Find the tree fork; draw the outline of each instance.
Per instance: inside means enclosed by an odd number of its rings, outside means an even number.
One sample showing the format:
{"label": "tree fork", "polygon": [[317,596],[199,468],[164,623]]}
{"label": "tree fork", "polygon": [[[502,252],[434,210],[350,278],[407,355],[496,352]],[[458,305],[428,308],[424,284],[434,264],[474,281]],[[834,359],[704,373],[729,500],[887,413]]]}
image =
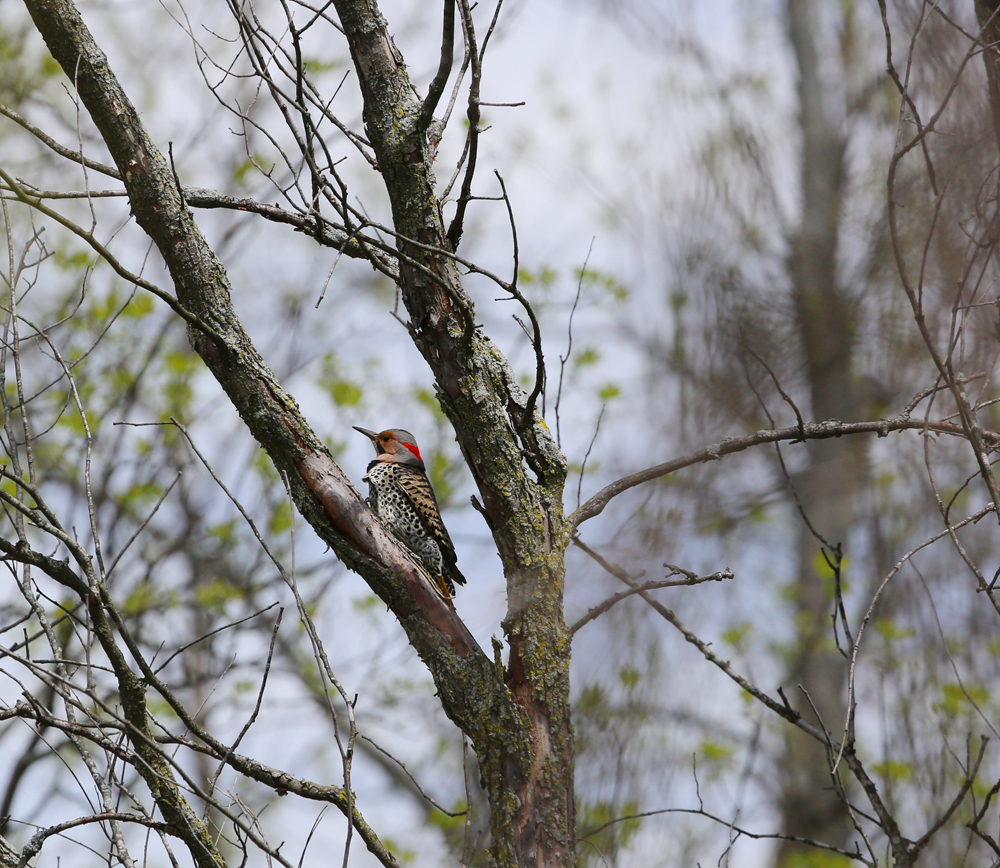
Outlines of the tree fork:
{"label": "tree fork", "polygon": [[[511,648],[505,683],[527,719],[528,730],[518,734],[530,744],[530,762],[511,768],[507,763],[500,780],[490,780],[497,771],[495,759],[477,746],[492,807],[493,856],[497,864],[569,865],[575,863],[575,807],[573,797],[573,741],[569,701],[570,644],[563,617],[564,555],[570,536],[561,509],[566,461],[537,412],[527,425],[532,436],[516,440],[527,398],[502,355],[482,333],[464,328],[473,306],[462,285],[437,204],[422,109],[375,2],[335,1],[363,92],[365,129],[384,177],[397,233],[420,242],[420,247],[401,242],[400,288],[404,304],[412,319],[414,341],[432,370],[441,391],[441,405],[452,422],[483,499],[507,578],[508,614],[503,624]],[[435,282],[405,263],[411,257],[439,278]],[[528,463],[539,469],[536,481],[528,477]],[[511,793],[517,795],[515,810],[507,807]]]}
{"label": "tree fork", "polygon": [[288,480],[299,511],[348,566],[360,572],[397,615],[411,643],[431,671],[447,714],[469,735],[478,753],[491,806],[492,856],[497,865],[569,866],[575,863],[572,732],[569,701],[569,641],[562,613],[565,547],[569,538],[561,508],[566,461],[537,414],[523,449],[531,449],[538,479],[531,479],[509,415],[527,401],[504,357],[486,336],[461,327],[473,311],[453,261],[447,255],[423,133],[388,134],[394,111],[402,107],[407,130],[419,115],[419,104],[410,97],[405,71],[396,61],[382,18],[370,3],[337,5],[362,82],[365,123],[374,141],[400,235],[443,248],[440,254],[400,241],[400,251],[427,265],[437,281],[415,268],[401,268],[402,297],[414,322],[413,338],[436,376],[441,395],[490,516],[508,584],[508,614],[503,623],[511,644],[508,670],[498,673],[457,617],[432,610],[443,603],[412,593],[423,581],[410,557],[385,535],[246,336],[232,308],[226,273],[182,202],[168,164],[148,138],[130,102],[71,0],[24,0],[50,51],[74,85],[121,171],[137,222],[156,244],[169,269],[179,301],[223,341],[189,326],[190,342],[219,381],[250,430]]}

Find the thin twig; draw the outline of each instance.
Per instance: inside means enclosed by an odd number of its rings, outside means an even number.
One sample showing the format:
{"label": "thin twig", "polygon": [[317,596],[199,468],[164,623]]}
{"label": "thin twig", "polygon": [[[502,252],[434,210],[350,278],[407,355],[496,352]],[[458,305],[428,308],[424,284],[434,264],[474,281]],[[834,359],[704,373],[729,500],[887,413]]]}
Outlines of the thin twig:
{"label": "thin twig", "polygon": [[561,446],[560,412],[561,398],[565,372],[565,366],[571,355],[573,340],[573,320],[581,297],[583,281],[596,238],[592,236],[583,265],[579,272],[576,293],[567,324],[567,346],[565,355],[560,355],[560,371],[554,410],[556,419],[557,444]]}
{"label": "thin twig", "polygon": [[567,630],[570,636],[574,635],[580,628],[606,612],[619,602],[631,596],[660,588],[697,585],[705,582],[730,580],[735,577],[729,569],[704,576],[686,577],[682,579],[667,579],[650,581],[617,593],[591,609],[571,626]]}

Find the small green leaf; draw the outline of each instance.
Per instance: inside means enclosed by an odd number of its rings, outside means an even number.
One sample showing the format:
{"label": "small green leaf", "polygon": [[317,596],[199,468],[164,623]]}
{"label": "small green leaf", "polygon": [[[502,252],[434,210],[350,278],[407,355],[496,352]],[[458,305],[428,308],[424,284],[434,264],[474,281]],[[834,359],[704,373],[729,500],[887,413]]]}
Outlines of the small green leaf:
{"label": "small green leaf", "polygon": [[334,382],[327,384],[327,389],[335,404],[339,406],[355,406],[360,402],[362,395],[362,390],[355,385],[345,380],[339,380]]}
{"label": "small green leaf", "polygon": [[909,780],[912,776],[912,767],[907,764],[890,760],[886,760],[873,766],[875,773],[889,780]]}
{"label": "small green leaf", "polygon": [[539,288],[543,288],[548,287],[555,283],[558,278],[558,272],[550,267],[545,266],[535,272],[523,267],[518,270],[518,279],[520,283],[528,285],[533,285]]}
{"label": "small green leaf", "polygon": [[165,361],[167,369],[173,373],[178,374],[186,374],[191,372],[195,365],[195,358],[193,353],[176,350],[172,350],[165,354]]}
{"label": "small green leaf", "polygon": [[876,630],[886,641],[890,641],[915,636],[916,632],[912,627],[898,627],[891,618],[877,618],[874,625]]}
{"label": "small green leaf", "polygon": [[584,714],[593,714],[598,711],[604,710],[606,706],[606,698],[603,689],[597,684],[585,686],[580,695],[577,705],[579,711]]}
{"label": "small green leaf", "polygon": [[136,293],[123,312],[123,316],[135,319],[141,319],[153,311],[154,307],[154,302],[152,296],[146,293]]}
{"label": "small green leaf", "polygon": [[634,667],[626,666],[619,673],[619,677],[623,684],[628,688],[634,688],[639,682],[642,674],[636,669]]}
{"label": "small green leaf", "polygon": [[731,749],[716,742],[708,740],[703,740],[699,746],[699,752],[702,757],[711,762],[720,762],[729,758],[732,754]]}
{"label": "small green leaf", "polygon": [[137,615],[156,607],[159,602],[153,585],[148,582],[140,582],[132,591],[122,605],[122,612],[127,615]]}
{"label": "small green leaf", "polygon": [[63,71],[59,64],[47,51],[41,62],[41,71],[43,76],[51,78],[58,75]]}
{"label": "small green leaf", "polygon": [[744,640],[750,633],[753,625],[749,622],[743,622],[743,623],[728,630],[722,634],[722,641],[736,649],[740,649],[743,644]]}
{"label": "small green leaf", "polygon": [[464,812],[468,809],[464,800],[461,800],[452,806],[451,813],[459,816],[449,816],[438,810],[433,810],[429,818],[430,823],[443,830],[456,830],[460,829],[464,826],[465,820]]}
{"label": "small green leaf", "polygon": [[240,591],[221,578],[216,578],[209,582],[196,588],[195,597],[198,603],[207,609],[221,610],[229,602],[241,597]]}
{"label": "small green leaf", "polygon": [[942,689],[943,699],[934,705],[935,710],[943,711],[946,715],[953,717],[957,716],[961,713],[969,713],[972,709],[972,702],[981,707],[989,701],[989,692],[980,685],[966,685],[965,689],[956,682],[944,684]]}
{"label": "small green leaf", "polygon": [[223,543],[230,543],[233,539],[235,534],[236,520],[231,518],[230,520],[208,527],[208,533]]}
{"label": "small green leaf", "polygon": [[118,499],[120,504],[125,507],[130,507],[145,503],[149,503],[156,500],[163,494],[163,488],[153,481],[147,480],[133,485],[122,495]]}
{"label": "small green leaf", "polygon": [[292,522],[291,509],[288,501],[284,500],[277,505],[273,511],[268,524],[269,531],[273,534],[279,534],[289,530],[292,526]]}
{"label": "small green leaf", "polygon": [[351,603],[357,612],[367,612],[373,610],[381,601],[375,594],[370,594],[363,597],[354,599]]}

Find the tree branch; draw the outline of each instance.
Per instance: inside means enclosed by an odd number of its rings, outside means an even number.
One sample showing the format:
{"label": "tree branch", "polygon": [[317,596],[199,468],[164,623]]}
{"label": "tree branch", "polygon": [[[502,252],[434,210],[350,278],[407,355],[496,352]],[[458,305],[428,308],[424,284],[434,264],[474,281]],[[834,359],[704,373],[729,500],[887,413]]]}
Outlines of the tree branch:
{"label": "tree branch", "polygon": [[[743,451],[759,445],[787,441],[823,440],[850,435],[875,433],[880,437],[903,430],[927,431],[965,438],[967,434],[960,425],[944,422],[927,422],[908,419],[908,414],[893,419],[868,422],[845,423],[834,420],[778,429],[762,430],[744,437],[730,437],[694,452],[622,478],[606,486],[588,500],[567,519],[570,525],[577,526],[601,513],[613,498],[634,487],[696,464],[718,460],[722,457]],[[1000,444],[1000,434],[983,430],[982,435],[994,447]]]}
{"label": "tree branch", "polygon": [[427,130],[433,119],[433,114],[443,93],[453,65],[455,22],[455,0],[444,0],[444,15],[442,31],[442,41],[439,65],[437,72],[429,87],[427,95],[420,109],[420,113],[417,123],[418,131],[423,132]]}
{"label": "tree branch", "polygon": [[620,601],[634,595],[649,591],[668,587],[689,586],[711,581],[733,580],[733,575],[731,571],[726,570],[709,575],[688,577],[681,579],[669,579],[649,581],[617,593],[590,609],[567,630],[572,636],[581,628],[609,610]]}

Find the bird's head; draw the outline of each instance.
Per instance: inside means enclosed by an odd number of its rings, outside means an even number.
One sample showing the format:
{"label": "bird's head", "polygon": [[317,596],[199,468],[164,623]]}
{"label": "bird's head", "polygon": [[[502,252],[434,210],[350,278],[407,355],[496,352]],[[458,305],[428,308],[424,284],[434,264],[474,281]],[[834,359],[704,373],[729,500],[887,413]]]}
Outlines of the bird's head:
{"label": "bird's head", "polygon": [[377,433],[354,425],[354,430],[358,431],[370,439],[376,451],[376,461],[401,463],[424,469],[424,465],[414,436],[409,432],[403,429],[388,429]]}

